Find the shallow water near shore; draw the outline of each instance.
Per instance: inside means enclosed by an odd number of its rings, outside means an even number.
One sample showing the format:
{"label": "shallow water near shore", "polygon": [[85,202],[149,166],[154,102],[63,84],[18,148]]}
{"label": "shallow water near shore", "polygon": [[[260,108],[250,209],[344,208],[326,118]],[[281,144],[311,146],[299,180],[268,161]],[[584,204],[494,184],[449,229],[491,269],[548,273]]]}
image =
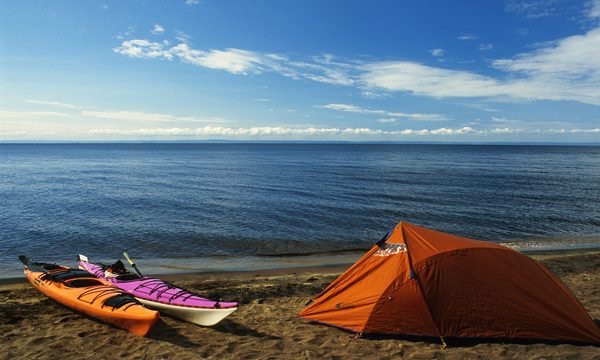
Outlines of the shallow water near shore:
{"label": "shallow water near shore", "polygon": [[[328,264],[342,263],[369,247],[398,222],[402,220],[467,237],[511,244],[520,248],[539,248],[600,247],[600,147],[559,146],[356,144],[155,144],[0,144],[0,192],[2,200],[0,223],[0,277],[20,276],[20,265],[15,257],[26,254],[38,260],[74,264],[77,252],[102,261],[115,261],[126,249],[154,272],[236,270],[278,267],[286,263],[313,261]],[[358,249],[357,254],[337,252]]]}

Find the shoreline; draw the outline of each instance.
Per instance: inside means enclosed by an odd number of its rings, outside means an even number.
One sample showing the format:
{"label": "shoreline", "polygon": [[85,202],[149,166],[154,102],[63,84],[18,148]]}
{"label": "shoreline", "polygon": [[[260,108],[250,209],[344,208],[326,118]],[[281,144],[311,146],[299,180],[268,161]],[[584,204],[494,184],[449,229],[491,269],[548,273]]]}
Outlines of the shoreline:
{"label": "shoreline", "polygon": [[[338,252],[314,253],[302,255],[292,255],[286,254],[281,257],[273,255],[263,256],[268,259],[282,259],[282,266],[259,268],[254,269],[193,271],[155,272],[151,271],[147,272],[149,276],[158,277],[168,281],[172,281],[193,279],[203,276],[231,276],[250,277],[258,275],[262,276],[271,275],[278,275],[288,273],[307,273],[322,270],[343,271],[359,259],[368,250],[346,250]],[[539,261],[555,257],[595,254],[600,255],[600,246],[598,247],[589,247],[565,249],[526,249],[516,250]],[[329,262],[321,264],[315,264],[314,261],[309,261],[292,266],[285,266],[285,259],[300,258],[305,258],[308,260],[317,260],[329,255],[334,256],[344,255],[348,257],[348,261],[336,262]],[[26,277],[12,277],[0,278],[0,290],[9,285],[27,284]]]}

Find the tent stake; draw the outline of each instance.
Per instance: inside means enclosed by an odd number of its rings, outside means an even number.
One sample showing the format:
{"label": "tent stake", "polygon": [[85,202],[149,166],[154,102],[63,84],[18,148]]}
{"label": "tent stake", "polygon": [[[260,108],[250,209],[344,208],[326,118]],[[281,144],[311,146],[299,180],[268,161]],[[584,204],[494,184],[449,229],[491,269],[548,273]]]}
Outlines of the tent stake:
{"label": "tent stake", "polygon": [[446,349],[447,347],[447,345],[443,336],[441,336],[439,337],[442,343],[442,349]]}

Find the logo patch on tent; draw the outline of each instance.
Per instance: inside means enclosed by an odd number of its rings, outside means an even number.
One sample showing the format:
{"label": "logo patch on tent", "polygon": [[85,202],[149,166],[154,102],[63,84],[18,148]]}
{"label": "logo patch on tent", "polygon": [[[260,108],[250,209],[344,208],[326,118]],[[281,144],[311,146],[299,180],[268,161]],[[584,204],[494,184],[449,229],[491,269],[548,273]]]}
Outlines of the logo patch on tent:
{"label": "logo patch on tent", "polygon": [[374,256],[388,256],[397,254],[402,252],[406,252],[407,248],[405,244],[391,244],[385,243],[379,250],[374,253]]}

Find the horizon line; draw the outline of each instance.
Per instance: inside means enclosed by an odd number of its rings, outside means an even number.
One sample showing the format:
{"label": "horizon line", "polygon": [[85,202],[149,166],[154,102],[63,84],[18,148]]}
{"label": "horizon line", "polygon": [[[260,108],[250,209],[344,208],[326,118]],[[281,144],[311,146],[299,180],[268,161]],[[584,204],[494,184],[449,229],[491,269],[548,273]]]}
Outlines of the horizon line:
{"label": "horizon line", "polygon": [[546,146],[550,145],[557,146],[600,146],[600,142],[539,141],[371,141],[349,140],[238,140],[216,139],[192,140],[150,140],[146,139],[142,140],[125,139],[123,140],[0,140],[0,145],[9,144],[29,144],[33,145],[38,144],[204,144],[227,144],[231,143],[240,144],[342,144],[367,144],[428,145],[515,145]]}

